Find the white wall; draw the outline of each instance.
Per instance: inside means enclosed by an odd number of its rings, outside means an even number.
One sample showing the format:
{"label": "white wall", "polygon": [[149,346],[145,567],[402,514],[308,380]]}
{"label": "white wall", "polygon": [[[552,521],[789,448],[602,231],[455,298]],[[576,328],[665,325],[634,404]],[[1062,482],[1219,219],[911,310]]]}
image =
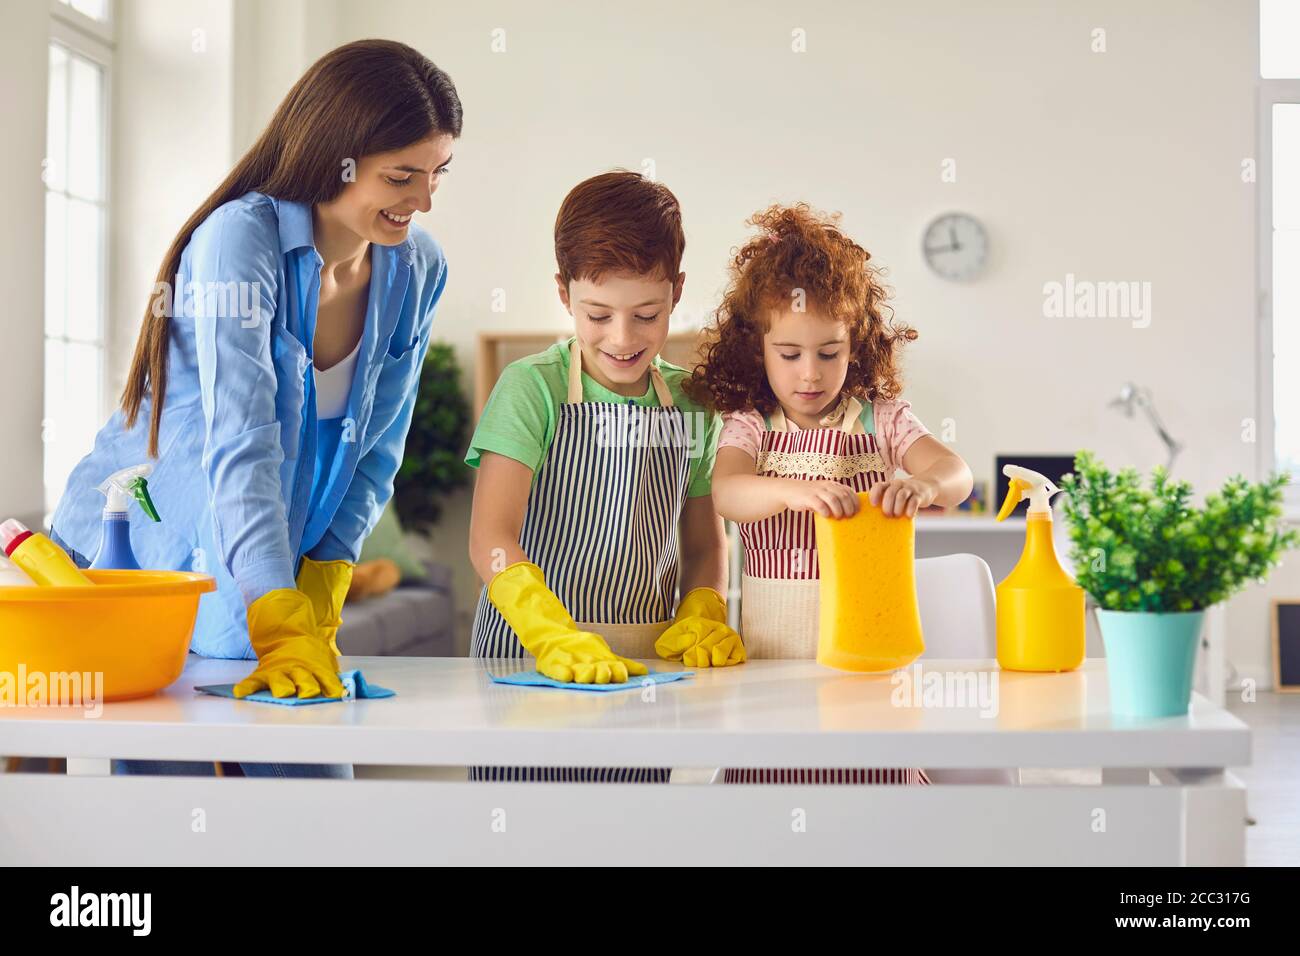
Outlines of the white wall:
{"label": "white wall", "polygon": [[5,141],[5,175],[0,178],[0,204],[9,225],[0,231],[0,270],[5,286],[4,353],[4,386],[8,398],[6,414],[0,415],[0,448],[4,448],[4,467],[0,469],[0,512],[5,517],[19,517],[31,523],[38,521],[44,510],[42,417],[26,410],[39,407],[44,393],[44,246],[44,185],[41,177],[46,149],[49,13],[45,3],[7,5],[0,40],[0,105]]}
{"label": "white wall", "polygon": [[234,146],[236,154],[242,154],[256,140],[280,101],[309,65],[322,54],[342,42],[337,39],[336,0],[276,0],[272,4],[261,0],[234,0],[234,14],[237,25],[234,69],[235,91]]}
{"label": "white wall", "polygon": [[[950,444],[988,481],[997,452],[1096,450],[1110,465],[1148,468],[1164,457],[1154,433],[1104,407],[1130,377],[1153,389],[1169,429],[1188,444],[1178,470],[1203,492],[1239,471],[1254,477],[1254,447],[1242,442],[1242,419],[1255,417],[1253,187],[1240,181],[1240,162],[1254,153],[1254,4],[1224,0],[1206,2],[1093,0],[1086,4],[928,2],[707,4],[669,0],[633,9],[601,2],[444,4],[407,0],[361,4],[296,0],[274,5],[235,0],[234,76],[195,72],[213,86],[219,130],[232,110],[234,148],[245,148],[302,68],[331,45],[380,35],[413,43],[453,76],[465,104],[465,130],[451,172],[423,224],[444,242],[452,272],[435,333],[455,346],[469,376],[478,331],[562,327],[566,318],[554,299],[551,227],[561,197],[581,178],[618,166],[640,169],[647,160],[684,203],[688,283],[678,319],[699,320],[718,302],[728,250],[745,237],[744,217],[769,202],[802,200],[844,213],[845,228],[888,267],[898,316],[922,334],[907,356],[906,396],[931,429],[952,428]],[[956,207],[983,218],[995,250],[990,274],[974,285],[949,284],[931,275],[919,258],[921,228],[932,215]],[[1069,273],[1081,279],[1152,283],[1152,323],[1141,330],[1125,319],[1044,319],[1042,286]],[[1231,608],[1229,656],[1243,672],[1261,677],[1267,666],[1266,594],[1300,591],[1300,572],[1291,566]],[[452,503],[433,544],[437,555],[455,565],[464,631],[478,585],[465,557],[467,495]],[[202,194],[192,189],[150,209],[149,259]],[[216,148],[198,158],[215,172],[231,155]],[[957,183],[940,181],[945,158],[957,160]],[[491,312],[492,292],[505,289],[508,312]],[[807,52],[791,52],[794,29],[806,31]],[[1106,53],[1092,52],[1095,28],[1105,29]],[[506,53],[491,52],[496,28],[504,29]]]}

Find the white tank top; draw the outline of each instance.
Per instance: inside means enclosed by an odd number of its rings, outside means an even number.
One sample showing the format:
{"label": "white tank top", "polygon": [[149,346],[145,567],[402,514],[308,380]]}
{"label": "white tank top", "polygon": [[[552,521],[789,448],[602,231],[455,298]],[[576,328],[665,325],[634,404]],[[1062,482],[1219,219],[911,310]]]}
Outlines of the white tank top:
{"label": "white tank top", "polygon": [[313,365],[316,394],[317,419],[322,420],[341,418],[346,411],[358,357],[361,338],[347,356],[329,368],[322,370]]}

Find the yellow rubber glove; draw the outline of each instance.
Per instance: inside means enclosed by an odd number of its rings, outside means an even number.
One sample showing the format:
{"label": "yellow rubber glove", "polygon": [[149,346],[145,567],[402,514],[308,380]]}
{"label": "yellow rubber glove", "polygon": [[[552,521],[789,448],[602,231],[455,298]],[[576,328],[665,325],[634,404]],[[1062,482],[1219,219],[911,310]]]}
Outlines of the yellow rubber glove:
{"label": "yellow rubber glove", "polygon": [[729,666],[746,662],[747,655],[740,635],[727,625],[727,611],[722,596],[712,588],[698,587],[689,592],[680,602],[673,623],[657,640],[655,646],[657,653],[666,660],[681,661],[687,666],[696,668]]}
{"label": "yellow rubber glove", "polygon": [[648,673],[646,666],[636,661],[616,655],[600,635],[580,630],[557,596],[546,587],[542,570],[535,564],[524,561],[510,565],[495,575],[488,586],[488,597],[514,631],[523,645],[537,660],[537,671],[556,681],[580,683],[625,683],[629,675],[642,676]]}
{"label": "yellow rubber glove", "polygon": [[298,589],[284,588],[270,591],[249,605],[247,612],[250,640],[258,658],[258,666],[249,676],[233,688],[235,698],[242,698],[263,689],[269,689],[275,697],[343,697],[344,691],[338,676],[338,660],[327,640],[320,635],[310,598]]}
{"label": "yellow rubber glove", "polygon": [[354,565],[350,562],[342,560],[319,562],[304,556],[297,577],[297,588],[309,597],[320,634],[327,639],[334,654],[338,657],[337,634],[341,621],[341,613],[353,575]]}

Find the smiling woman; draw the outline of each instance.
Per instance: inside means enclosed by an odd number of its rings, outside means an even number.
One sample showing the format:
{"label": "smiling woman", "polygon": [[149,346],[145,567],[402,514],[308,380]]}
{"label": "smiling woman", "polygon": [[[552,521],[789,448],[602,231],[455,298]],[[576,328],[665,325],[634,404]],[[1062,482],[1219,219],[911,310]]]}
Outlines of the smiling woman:
{"label": "smiling woman", "polygon": [[364,156],[357,164],[351,184],[332,200],[314,207],[314,229],[316,246],[325,263],[321,273],[317,324],[314,340],[314,367],[330,373],[316,384],[328,388],[358,347],[363,329],[370,275],[370,257],[365,254],[370,243],[386,246],[405,241],[414,212],[429,213],[433,195],[450,165],[452,135],[438,132],[407,148]]}
{"label": "smiling woman", "polygon": [[201,602],[190,649],[206,657],[258,658],[258,667],[235,691],[241,697],[267,687],[277,696],[342,696],[335,639],[344,595],[363,540],[389,500],[409,426],[434,312],[447,279],[440,245],[411,221],[416,212],[429,212],[463,122],[460,101],[450,78],[416,50],[398,42],[367,40],[345,45],[320,58],[292,88],[253,147],[183,225],[162,261],[137,344],[121,408],[100,431],[92,452],[76,466],[52,521],[52,535],[82,562],[98,547],[101,498],[95,488],[126,459],[136,464],[158,458],[149,487],[164,522],[132,524],[135,553],[146,568],[210,572],[219,588]]}

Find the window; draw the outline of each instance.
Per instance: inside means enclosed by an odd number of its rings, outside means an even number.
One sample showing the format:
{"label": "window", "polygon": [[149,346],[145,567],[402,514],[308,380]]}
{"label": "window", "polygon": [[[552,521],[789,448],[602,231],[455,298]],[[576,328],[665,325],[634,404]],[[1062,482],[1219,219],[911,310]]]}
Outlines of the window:
{"label": "window", "polygon": [[62,494],[68,474],[90,447],[104,416],[108,214],[107,112],[112,46],[105,32],[109,8],[104,0],[76,0],[52,4],[45,169],[45,388],[43,417],[45,508],[52,509]]}
{"label": "window", "polygon": [[1300,5],[1293,0],[1260,0],[1260,72],[1262,78],[1300,78]]}
{"label": "window", "polygon": [[1294,372],[1300,354],[1300,102],[1270,103],[1270,122],[1272,138],[1270,187],[1272,195],[1268,238],[1272,256],[1271,280],[1274,398],[1276,424],[1275,449],[1277,468],[1289,470],[1296,481],[1300,482],[1300,381]]}
{"label": "window", "polygon": [[1300,364],[1300,5],[1290,0],[1260,0],[1260,65],[1258,179],[1258,272],[1262,354],[1260,366],[1262,421],[1259,464],[1261,475],[1273,470],[1289,470],[1293,479],[1286,491],[1287,513],[1300,518],[1300,377],[1294,372]]}

